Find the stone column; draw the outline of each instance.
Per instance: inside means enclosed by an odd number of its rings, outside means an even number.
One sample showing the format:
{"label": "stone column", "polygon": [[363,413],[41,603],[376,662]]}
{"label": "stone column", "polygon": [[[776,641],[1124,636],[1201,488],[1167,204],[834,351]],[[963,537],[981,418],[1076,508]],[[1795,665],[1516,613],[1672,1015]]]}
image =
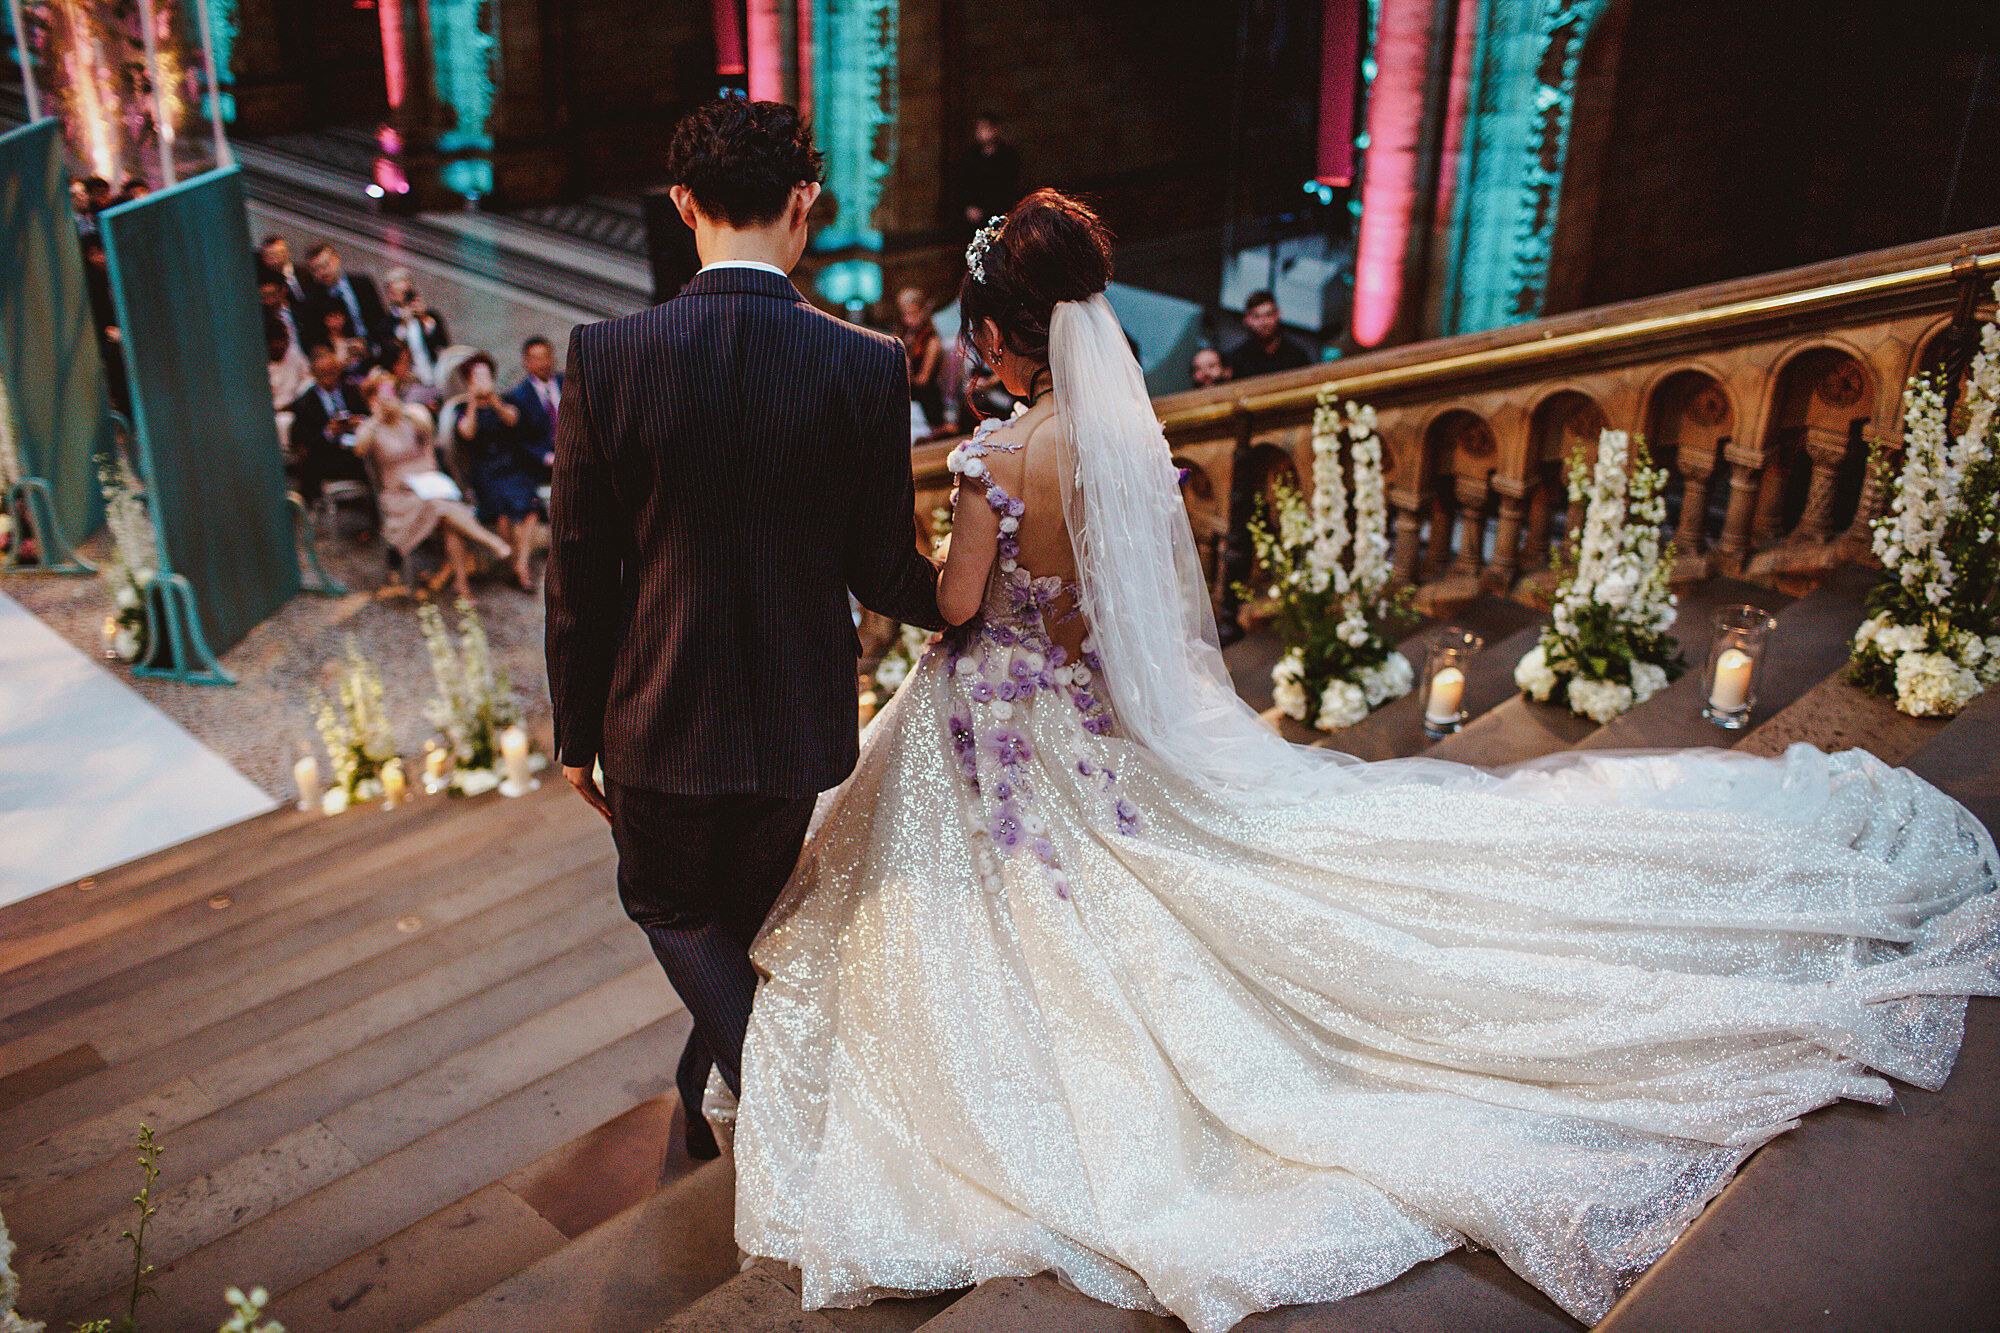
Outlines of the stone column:
{"label": "stone column", "polygon": [[1848,440],[1844,433],[1823,427],[1813,426],[1806,429],[1805,450],[1813,470],[1807,499],[1797,531],[1801,535],[1815,541],[1826,541],[1829,536],[1830,511],[1837,474],[1847,452]]}
{"label": "stone column", "polygon": [[1421,497],[1402,493],[1393,493],[1388,497],[1393,510],[1392,531],[1392,579],[1399,585],[1409,585],[1415,581],[1419,549]]}
{"label": "stone column", "polygon": [[1441,577],[1450,561],[1453,523],[1453,498],[1451,493],[1441,488],[1430,495],[1428,504],[1430,528],[1424,562],[1423,575],[1427,580]]}
{"label": "stone column", "polygon": [[1530,480],[1527,484],[1532,487],[1526,499],[1527,511],[1525,532],[1520,548],[1520,572],[1531,572],[1547,565],[1551,543],[1552,488],[1538,480]]}
{"label": "stone column", "polygon": [[1494,556],[1487,572],[1487,582],[1499,592],[1507,592],[1520,573],[1522,526],[1527,503],[1521,492],[1525,486],[1534,484],[1495,476],[1492,483],[1500,495]]}
{"label": "stone column", "polygon": [[1698,555],[1702,539],[1709,485],[1717,460],[1712,450],[1698,453],[1683,453],[1679,460],[1682,483],[1681,506],[1678,525],[1672,541],[1681,557]]}
{"label": "stone column", "polygon": [[[1853,549],[1851,555],[1872,557],[1873,543],[1872,523],[1886,512],[1889,495],[1883,476],[1872,460],[1865,472],[1853,520],[1842,539]],[[1897,440],[1883,440],[1883,459],[1892,471],[1900,468],[1901,441]]]}
{"label": "stone column", "polygon": [[1760,549],[1773,545],[1779,537],[1778,527],[1782,517],[1783,497],[1788,483],[1790,468],[1800,466],[1802,461],[1796,456],[1789,465],[1782,465],[1773,459],[1760,472],[1750,528],[1750,540],[1753,547]]}
{"label": "stone column", "polygon": [[1730,459],[1731,472],[1729,478],[1731,490],[1723,531],[1717,548],[1727,568],[1733,572],[1739,571],[1748,558],[1753,510],[1757,502],[1763,469],[1738,459]]}
{"label": "stone column", "polygon": [[1458,551],[1452,566],[1453,574],[1476,576],[1484,566],[1484,537],[1485,521],[1484,508],[1488,495],[1488,481],[1486,477],[1457,477],[1455,487],[1458,504],[1458,522],[1459,532]]}

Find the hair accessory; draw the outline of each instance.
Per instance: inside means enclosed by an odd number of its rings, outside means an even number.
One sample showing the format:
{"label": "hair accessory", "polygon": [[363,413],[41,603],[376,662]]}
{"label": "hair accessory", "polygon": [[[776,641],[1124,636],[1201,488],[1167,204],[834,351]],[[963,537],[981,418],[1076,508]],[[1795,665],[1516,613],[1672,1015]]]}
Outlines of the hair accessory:
{"label": "hair accessory", "polygon": [[1003,215],[990,219],[974,237],[965,253],[967,265],[973,277],[982,283],[986,281],[983,263],[984,257],[988,249],[1004,227],[1007,218]]}

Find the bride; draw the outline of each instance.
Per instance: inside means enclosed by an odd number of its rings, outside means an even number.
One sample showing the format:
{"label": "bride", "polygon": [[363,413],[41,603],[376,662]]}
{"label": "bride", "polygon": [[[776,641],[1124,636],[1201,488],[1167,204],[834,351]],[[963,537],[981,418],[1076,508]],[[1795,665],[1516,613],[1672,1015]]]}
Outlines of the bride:
{"label": "bride", "polygon": [[1372,764],[1284,744],[1236,699],[1223,668],[1174,470],[1127,343],[1102,293],[1111,274],[1107,236],[1087,208],[1042,190],[973,242],[961,302],[974,343],[1027,409],[983,428],[951,457],[961,485],[938,601],[954,624],[865,734],[859,767],[821,806],[815,832],[753,955],[763,974],[745,1053],[736,1135],[739,1244],[800,1268],[808,1308],[1048,1271],[1101,1302],[1174,1314],[1204,1333],[1274,1305],[1335,1300],[1466,1243],[1486,1246],[1580,1319],[1595,1321],[1761,1144],[1835,1098],[1887,1101],[1887,1075],[1935,1089],[1956,1057],[1967,994],[2000,992],[1995,845],[1969,813],[1920,779],[1856,751],[1829,756],[1799,745],[1776,761],[1717,751],[1569,755],[1497,773],[1422,758]]}

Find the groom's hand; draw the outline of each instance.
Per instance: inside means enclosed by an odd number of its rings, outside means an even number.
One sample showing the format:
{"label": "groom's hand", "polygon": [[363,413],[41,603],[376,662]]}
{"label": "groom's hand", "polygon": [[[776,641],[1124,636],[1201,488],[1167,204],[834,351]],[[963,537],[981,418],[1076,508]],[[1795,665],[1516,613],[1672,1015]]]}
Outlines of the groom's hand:
{"label": "groom's hand", "polygon": [[588,767],[563,766],[563,775],[578,792],[608,823],[612,822],[612,814],[608,802],[596,782],[593,770]]}

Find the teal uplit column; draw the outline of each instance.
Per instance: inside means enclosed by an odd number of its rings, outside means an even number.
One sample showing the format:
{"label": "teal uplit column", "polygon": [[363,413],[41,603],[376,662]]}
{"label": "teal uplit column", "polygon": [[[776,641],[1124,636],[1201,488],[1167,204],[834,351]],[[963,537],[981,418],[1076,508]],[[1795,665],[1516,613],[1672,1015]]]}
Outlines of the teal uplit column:
{"label": "teal uplit column", "polygon": [[884,238],[873,217],[895,157],[894,129],[897,106],[899,0],[813,0],[814,94],[815,135],[826,160],[826,186],[836,205],[836,217],[815,236],[814,249],[822,252],[856,248],[879,251]]}
{"label": "teal uplit column", "polygon": [[429,19],[435,82],[440,109],[449,111],[453,123],[437,135],[436,148],[445,160],[438,174],[445,187],[471,202],[493,193],[494,179],[491,155],[494,145],[489,125],[497,93],[492,71],[497,38],[498,8],[487,0],[429,0]]}
{"label": "teal uplit column", "polygon": [[1485,0],[1480,6],[1479,25],[1449,252],[1443,257],[1450,268],[1442,306],[1442,334],[1470,332],[1533,319],[1542,312],[1573,114],[1576,79],[1585,44],[1608,0]]}

